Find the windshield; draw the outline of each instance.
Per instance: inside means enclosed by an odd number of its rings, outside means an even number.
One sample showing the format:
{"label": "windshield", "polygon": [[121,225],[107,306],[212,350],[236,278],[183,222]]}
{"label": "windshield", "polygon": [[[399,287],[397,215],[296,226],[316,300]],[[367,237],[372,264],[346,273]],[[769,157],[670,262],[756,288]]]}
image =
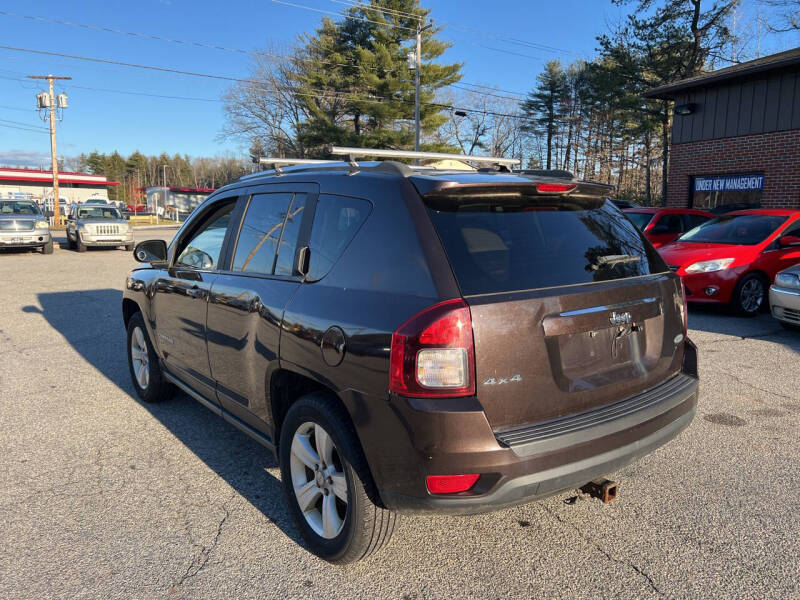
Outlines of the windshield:
{"label": "windshield", "polygon": [[679,242],[729,244],[742,245],[754,245],[762,242],[784,223],[788,217],[776,215],[736,215],[730,216],[726,215],[711,220],[691,230],[679,238]]}
{"label": "windshield", "polygon": [[27,201],[2,201],[0,204],[0,216],[12,214],[17,215],[34,215],[39,216],[41,213],[38,207],[35,203]]}
{"label": "windshield", "polygon": [[538,197],[511,199],[500,196],[486,196],[463,199],[451,205],[428,202],[429,214],[443,244],[463,294],[471,295],[596,282],[639,276],[666,271],[665,264],[640,233],[610,202],[569,202]]}
{"label": "windshield", "polygon": [[78,209],[78,219],[121,219],[121,215],[117,209],[113,207],[105,205],[99,205],[95,206],[83,206]]}
{"label": "windshield", "polygon": [[626,216],[632,221],[637,228],[641,231],[649,224],[653,217],[653,213],[637,212],[625,212]]}

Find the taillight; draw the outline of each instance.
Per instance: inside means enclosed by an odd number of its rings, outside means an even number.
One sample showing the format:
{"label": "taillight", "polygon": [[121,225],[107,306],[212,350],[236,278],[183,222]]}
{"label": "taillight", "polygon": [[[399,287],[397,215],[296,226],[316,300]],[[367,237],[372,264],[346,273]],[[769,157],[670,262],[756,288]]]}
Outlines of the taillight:
{"label": "taillight", "polygon": [[428,476],[426,479],[426,486],[429,492],[433,494],[452,494],[467,491],[472,488],[479,478],[479,474],[461,474],[457,475],[437,476]]}
{"label": "taillight", "polygon": [[683,282],[681,278],[680,285],[681,293],[679,299],[676,296],[676,300],[680,300],[679,301],[678,309],[680,312],[681,318],[683,325],[683,332],[685,335],[688,331],[688,315],[686,299],[685,287]]}
{"label": "taillight", "polygon": [[577,188],[577,184],[569,183],[570,184],[550,183],[537,183],[536,188],[538,193],[543,194],[565,193],[570,192]]}
{"label": "taillight", "polygon": [[475,395],[473,332],[469,308],[461,298],[440,303],[424,310],[401,325],[392,335],[389,391],[402,395],[424,397],[449,397]]}

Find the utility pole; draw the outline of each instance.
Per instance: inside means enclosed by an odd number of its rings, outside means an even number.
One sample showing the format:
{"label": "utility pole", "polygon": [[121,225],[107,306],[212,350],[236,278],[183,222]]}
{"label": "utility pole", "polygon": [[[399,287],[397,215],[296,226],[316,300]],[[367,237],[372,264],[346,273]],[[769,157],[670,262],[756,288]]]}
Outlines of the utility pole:
{"label": "utility pole", "polygon": [[57,98],[54,94],[54,80],[71,80],[71,76],[55,76],[51,74],[49,75],[31,75],[27,77],[32,79],[47,80],[49,84],[49,94],[43,92],[37,96],[37,107],[40,109],[49,109],[49,115],[45,118],[49,118],[50,130],[52,171],[53,181],[53,201],[54,223],[61,226],[60,202],[58,175],[55,122],[56,120],[56,108],[63,109],[67,107],[67,98],[66,94],[59,94]]}
{"label": "utility pole", "polygon": [[[421,46],[422,34],[425,30],[430,29],[433,25],[432,21],[423,27],[421,21],[418,21],[416,29],[416,50],[414,54],[415,74],[415,127],[414,150],[419,152],[420,146],[420,131],[421,127],[420,106],[421,101],[420,96],[421,74]],[[415,160],[415,164],[418,164],[418,160]]]}

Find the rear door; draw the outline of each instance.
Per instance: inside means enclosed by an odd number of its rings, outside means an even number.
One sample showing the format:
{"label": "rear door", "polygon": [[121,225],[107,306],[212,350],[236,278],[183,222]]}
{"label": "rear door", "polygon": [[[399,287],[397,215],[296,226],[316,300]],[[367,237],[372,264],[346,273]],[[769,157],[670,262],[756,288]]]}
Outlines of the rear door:
{"label": "rear door", "polygon": [[447,196],[426,198],[428,212],[442,242],[472,316],[476,361],[477,395],[494,429],[546,420],[608,404],[657,385],[678,372],[682,361],[683,320],[680,282],[630,221],[622,217],[613,205],[598,198],[538,196],[520,190],[503,194],[457,196],[459,191],[449,191]]}
{"label": "rear door", "polygon": [[300,284],[301,278],[297,268],[298,248],[307,238],[307,207],[316,194],[316,186],[296,185],[292,188],[268,186],[245,196],[241,199],[243,218],[231,252],[231,260],[225,271],[219,274],[211,289],[207,324],[210,368],[216,384],[218,398],[225,409],[259,429],[269,422],[268,392],[266,388],[272,371],[278,366],[280,327],[285,306]]}

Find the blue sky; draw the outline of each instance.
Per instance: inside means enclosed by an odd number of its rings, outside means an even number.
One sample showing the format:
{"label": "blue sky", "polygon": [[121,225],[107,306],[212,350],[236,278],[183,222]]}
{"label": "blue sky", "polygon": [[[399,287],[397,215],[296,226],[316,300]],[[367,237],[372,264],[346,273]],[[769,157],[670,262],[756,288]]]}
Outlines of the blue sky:
{"label": "blue sky", "polygon": [[[34,107],[34,96],[43,83],[25,79],[26,74],[66,74],[74,79],[57,87],[68,93],[70,106],[58,126],[59,155],[73,156],[82,152],[119,150],[124,156],[137,149],[148,154],[165,152],[204,156],[242,153],[241,141],[219,138],[224,118],[220,97],[230,82],[0,50],[0,164],[24,163],[36,165],[49,160],[49,136]],[[594,56],[597,36],[624,17],[626,11],[607,0],[514,0],[423,0],[436,24],[445,28],[440,36],[454,43],[442,60],[464,62],[464,81],[520,92],[527,92],[545,62],[556,57],[565,62]],[[323,14],[262,0],[160,0],[85,2],[3,0],[0,12],[47,18],[246,50],[271,46],[289,48],[298,33],[314,30]],[[0,14],[1,44],[237,77],[247,77],[250,59],[244,54],[64,25]],[[343,10],[343,3],[330,0],[290,0],[294,3],[329,11]],[[762,53],[797,45],[798,40],[785,37],[762,41]],[[493,35],[520,39],[559,49],[551,52],[497,40]],[[188,97],[193,100],[151,97],[122,92]]]}

